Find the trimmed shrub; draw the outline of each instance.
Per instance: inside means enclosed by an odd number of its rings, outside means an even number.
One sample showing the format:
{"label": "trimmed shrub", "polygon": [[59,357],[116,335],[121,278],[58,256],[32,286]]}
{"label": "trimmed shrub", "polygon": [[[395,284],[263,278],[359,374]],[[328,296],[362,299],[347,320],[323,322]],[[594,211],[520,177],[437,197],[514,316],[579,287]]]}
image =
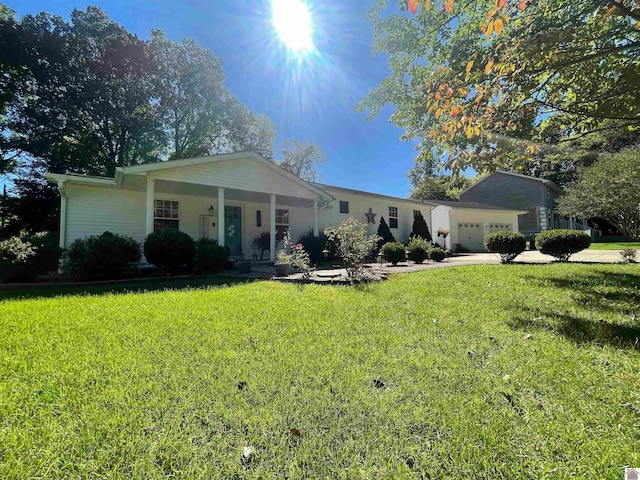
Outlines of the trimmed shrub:
{"label": "trimmed shrub", "polygon": [[10,238],[0,243],[0,280],[7,282],[33,282],[38,276],[48,273],[57,269],[59,261],[60,249],[58,245],[58,233],[42,232],[30,235],[23,232],[18,236]]}
{"label": "trimmed shrub", "polygon": [[414,218],[412,230],[410,237],[411,238],[419,237],[429,242],[433,241],[429,230],[428,226],[421,212],[418,211]]}
{"label": "trimmed shrub", "polygon": [[195,241],[187,234],[183,232],[175,230],[165,230],[151,233],[146,238],[144,244],[144,253],[147,261],[159,267],[165,268],[172,274],[176,272],[180,266],[187,264],[195,257],[196,251]]}
{"label": "trimmed shrub", "polygon": [[501,261],[503,263],[512,263],[516,257],[522,253],[526,248],[526,242],[524,236],[520,233],[508,231],[497,231],[486,235],[484,241],[485,245],[489,251],[500,255]]}
{"label": "trimmed shrub", "polygon": [[103,234],[75,240],[70,246],[66,253],[65,270],[75,279],[80,281],[97,280],[112,280],[125,277],[131,271],[131,264],[140,261],[140,245],[133,238],[105,232]]}
{"label": "trimmed shrub", "polygon": [[386,259],[394,265],[405,259],[405,247],[402,243],[396,242],[390,242],[384,244],[381,249],[381,252]]}
{"label": "trimmed shrub", "polygon": [[216,240],[203,238],[195,242],[196,248],[196,252],[194,262],[196,270],[200,273],[217,273],[224,270],[230,255],[230,251],[228,247],[218,245]]}
{"label": "trimmed shrub", "polygon": [[[315,265],[325,260],[330,261],[334,260],[336,256],[336,249],[334,244],[328,241],[327,237],[323,232],[318,236],[313,235],[313,231],[309,229],[309,231],[301,235],[298,239],[297,243],[302,245],[307,254],[308,252],[310,264]],[[330,252],[325,259],[323,252],[326,249]]]}
{"label": "trimmed shrub", "polygon": [[429,258],[434,261],[437,262],[441,262],[445,259],[446,255],[446,251],[443,249],[439,247],[434,247],[429,250]]}
{"label": "trimmed shrub", "polygon": [[396,241],[389,227],[383,217],[381,217],[379,225],[377,232],[378,239],[376,251],[376,255],[380,250],[384,244],[394,242]]}
{"label": "trimmed shrub", "polygon": [[407,247],[407,251],[409,252],[409,259],[413,261],[417,264],[422,264],[425,260],[429,258],[429,249],[431,245],[430,242],[423,238],[419,237],[412,237]]}
{"label": "trimmed shrub", "polygon": [[591,242],[590,237],[580,230],[570,230],[558,229],[556,230],[549,230],[541,233],[536,236],[535,243],[536,248],[543,254],[547,254],[552,256],[561,262],[567,262],[573,254],[588,248]]}

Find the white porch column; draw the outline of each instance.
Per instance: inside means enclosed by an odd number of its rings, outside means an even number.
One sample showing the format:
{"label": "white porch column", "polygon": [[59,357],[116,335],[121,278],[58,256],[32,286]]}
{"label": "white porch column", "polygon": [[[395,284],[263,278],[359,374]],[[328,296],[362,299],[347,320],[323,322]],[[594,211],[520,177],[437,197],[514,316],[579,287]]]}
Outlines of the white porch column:
{"label": "white porch column", "polygon": [[225,201],[224,188],[218,187],[218,217],[217,221],[218,225],[218,244],[221,246],[225,246],[225,228],[224,221]]}
{"label": "white porch column", "polygon": [[276,257],[276,198],[276,194],[271,194],[270,199],[270,213],[269,220],[270,242],[270,260],[275,263]]}
{"label": "white porch column", "polygon": [[318,201],[316,197],[313,201],[313,233],[315,237],[319,236],[318,219]]}
{"label": "white porch column", "polygon": [[[59,245],[60,249],[65,249],[66,233],[66,219],[67,201],[66,194],[65,181],[58,182],[58,187],[61,199],[60,214],[60,222]],[[58,273],[63,273],[62,254],[59,262]]]}
{"label": "white porch column", "polygon": [[153,233],[154,229],[154,212],[155,206],[154,202],[155,190],[155,179],[147,177],[146,204],[146,235]]}

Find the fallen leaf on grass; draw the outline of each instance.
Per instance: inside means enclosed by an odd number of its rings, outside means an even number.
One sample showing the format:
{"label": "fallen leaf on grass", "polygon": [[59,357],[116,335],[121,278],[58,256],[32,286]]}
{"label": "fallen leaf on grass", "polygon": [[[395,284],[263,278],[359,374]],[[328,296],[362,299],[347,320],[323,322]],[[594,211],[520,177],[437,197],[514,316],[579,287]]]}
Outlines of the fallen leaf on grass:
{"label": "fallen leaf on grass", "polygon": [[250,446],[246,446],[243,448],[243,452],[241,458],[241,463],[246,464],[250,463],[253,458],[255,449]]}
{"label": "fallen leaf on grass", "polygon": [[525,334],[524,340],[528,340],[532,339],[533,335],[531,334],[527,334],[526,336]]}
{"label": "fallen leaf on grass", "polygon": [[291,428],[289,431],[289,433],[290,435],[300,437],[301,435],[301,431],[296,428]]}

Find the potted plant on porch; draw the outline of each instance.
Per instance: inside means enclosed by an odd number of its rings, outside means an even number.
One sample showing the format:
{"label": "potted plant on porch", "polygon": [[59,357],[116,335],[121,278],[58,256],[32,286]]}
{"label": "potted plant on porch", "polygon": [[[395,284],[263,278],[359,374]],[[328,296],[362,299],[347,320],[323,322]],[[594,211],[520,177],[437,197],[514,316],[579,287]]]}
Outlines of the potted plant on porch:
{"label": "potted plant on porch", "polygon": [[283,241],[282,248],[277,251],[275,264],[274,265],[276,272],[276,276],[281,277],[288,276],[291,269],[291,251],[293,244],[291,241],[289,230],[287,230],[284,236]]}

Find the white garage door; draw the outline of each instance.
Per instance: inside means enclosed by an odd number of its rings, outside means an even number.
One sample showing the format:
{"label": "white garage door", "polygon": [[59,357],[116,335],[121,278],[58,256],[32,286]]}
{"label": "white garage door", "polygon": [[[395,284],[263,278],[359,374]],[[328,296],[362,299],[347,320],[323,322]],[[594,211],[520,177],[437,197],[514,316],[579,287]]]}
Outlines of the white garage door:
{"label": "white garage door", "polygon": [[458,243],[459,243],[468,249],[473,251],[486,250],[484,243],[484,231],[482,223],[458,223]]}
{"label": "white garage door", "polygon": [[512,226],[512,224],[502,224],[496,223],[498,224],[490,224],[489,234],[490,233],[497,231],[513,231]]}

